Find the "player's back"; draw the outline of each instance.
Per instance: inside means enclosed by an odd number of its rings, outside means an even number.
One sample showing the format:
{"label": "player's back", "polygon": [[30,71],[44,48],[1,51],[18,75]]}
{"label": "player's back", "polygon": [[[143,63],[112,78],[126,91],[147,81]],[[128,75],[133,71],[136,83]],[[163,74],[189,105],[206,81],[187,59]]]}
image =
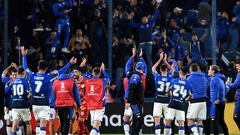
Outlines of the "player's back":
{"label": "player's back", "polygon": [[185,108],[184,106],[185,98],[189,95],[190,87],[191,89],[190,84],[186,79],[180,78],[176,78],[171,81],[171,90],[172,94],[170,100],[169,107],[172,108],[180,110],[184,110]]}
{"label": "player's back", "polygon": [[28,96],[29,92],[31,92],[31,90],[29,82],[24,78],[19,78],[15,79],[12,83],[11,89],[12,91],[12,108],[27,108],[29,107]]}
{"label": "player's back", "polygon": [[37,73],[33,73],[30,77],[30,81],[32,89],[33,98],[32,103],[34,105],[40,105],[44,106],[47,105],[48,107],[49,103],[49,96],[51,92],[52,88],[51,90],[51,85],[50,81],[53,77],[53,75],[51,74]]}
{"label": "player's back", "polygon": [[168,76],[164,76],[158,75],[155,79],[155,85],[156,93],[155,100],[156,102],[167,103],[169,102],[169,98],[168,93],[170,85],[172,78]]}
{"label": "player's back", "polygon": [[93,79],[87,79],[86,82],[86,96],[87,106],[88,110],[92,110],[101,109],[103,108],[103,102],[104,92],[104,88],[103,79],[97,78]]}

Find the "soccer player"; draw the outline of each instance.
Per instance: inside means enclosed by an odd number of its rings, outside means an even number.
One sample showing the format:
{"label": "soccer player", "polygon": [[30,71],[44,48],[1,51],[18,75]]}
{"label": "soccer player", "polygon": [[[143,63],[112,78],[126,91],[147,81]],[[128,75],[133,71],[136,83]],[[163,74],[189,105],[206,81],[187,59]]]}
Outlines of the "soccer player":
{"label": "soccer player", "polygon": [[86,125],[85,126],[85,121],[87,120],[89,112],[87,111],[86,94],[86,77],[85,79],[82,75],[82,73],[84,69],[79,67],[75,67],[74,70],[74,78],[78,87],[80,93],[81,101],[81,105],[80,109],[78,113],[79,129],[79,135],[84,135],[84,131],[87,135],[91,134],[90,133]]}
{"label": "soccer player", "polygon": [[69,50],[67,49],[68,45],[68,43],[70,35],[70,25],[68,13],[72,10],[72,0],[58,0],[55,4],[54,2],[53,8],[54,14],[57,18],[56,25],[56,30],[57,34],[55,38],[53,39],[51,52],[54,53],[55,53],[58,41],[59,41],[60,37],[61,34],[64,29],[65,34],[64,43],[61,51],[65,53],[69,53]]}
{"label": "soccer player", "polygon": [[[4,118],[6,121],[6,129],[7,135],[11,135],[12,129],[12,119],[11,102],[12,102],[11,99],[11,94],[7,94],[6,91],[8,91],[10,88],[10,86],[13,80],[15,80],[17,76],[17,69],[16,65],[12,63],[12,64],[3,71],[2,76],[2,80],[5,84],[5,104],[4,111],[5,115],[4,113]],[[9,74],[9,77],[6,75]]]}
{"label": "soccer player", "polygon": [[236,68],[238,73],[235,81],[233,82],[235,83],[227,82],[227,86],[229,86],[231,88],[237,89],[236,94],[235,106],[234,111],[234,120],[237,125],[240,131],[240,61],[237,61],[236,64]]}
{"label": "soccer player", "polygon": [[70,78],[68,74],[62,74],[60,75],[59,75],[57,80],[54,81],[53,86],[54,92],[53,97],[56,109],[60,118],[61,128],[60,130],[61,134],[66,135],[69,133],[70,119],[71,119],[70,114],[71,116],[70,111],[73,110],[75,102],[76,102],[78,108],[79,108],[81,103],[80,98],[80,96],[78,88],[75,82],[74,83],[74,79]]}
{"label": "soccer player", "polygon": [[[36,129],[36,134],[45,135],[46,133],[46,120],[49,120],[49,115],[50,105],[49,100],[50,102],[50,95],[52,92],[51,84],[51,80],[56,77],[59,74],[61,74],[67,71],[67,69],[72,65],[70,64],[74,64],[77,62],[76,58],[73,57],[68,64],[58,71],[58,74],[56,73],[46,73],[48,68],[47,67],[47,62],[43,60],[39,61],[38,64],[38,72],[36,73],[31,72],[27,65],[27,61],[26,57],[27,51],[23,48],[21,48],[23,67],[26,72],[27,72],[27,76],[29,77],[32,90],[32,106],[34,115],[37,122],[38,123]],[[39,124],[40,121],[40,126]]]}
{"label": "soccer player", "polygon": [[143,115],[142,113],[144,101],[144,88],[143,83],[141,77],[144,73],[144,65],[142,62],[138,62],[135,67],[135,72],[134,72],[129,80],[128,85],[128,96],[127,100],[126,109],[128,109],[131,107],[132,112],[133,114],[133,118],[132,125],[130,130],[130,134],[132,135],[136,135],[141,134],[143,123]]}
{"label": "soccer player", "polygon": [[[99,78],[101,74],[101,69],[97,67],[96,66],[93,70],[93,76],[91,79],[87,79],[86,82],[86,94],[87,110],[91,111],[90,112],[91,120],[91,124],[93,127],[90,133],[90,135],[99,135],[100,133],[99,129],[101,125],[101,123],[105,110],[105,103],[104,99],[106,84],[107,84],[106,73],[103,74],[105,74],[103,79]],[[102,69],[104,69],[103,67]]]}
{"label": "soccer player", "polygon": [[31,117],[29,107],[30,106],[28,101],[31,96],[31,91],[30,84],[24,77],[25,73],[23,68],[19,68],[18,71],[18,75],[16,79],[11,83],[10,89],[8,89],[7,93],[12,93],[12,114],[13,120],[12,131],[12,135],[16,135],[17,128],[19,124],[19,121],[21,118],[26,125],[26,135],[31,135],[32,133],[31,125],[30,123]]}
{"label": "soccer player", "polygon": [[[208,82],[207,78],[206,78],[204,73],[200,72],[200,68],[198,64],[194,63],[190,65],[190,75],[187,79],[191,84],[193,86],[191,90],[192,98],[190,101],[187,114],[188,124],[194,135],[203,135],[203,124],[202,120],[206,120],[207,114],[207,105],[206,103],[208,96],[207,97]],[[195,125],[195,121],[197,122],[197,126]]]}
{"label": "soccer player", "polygon": [[170,100],[166,114],[165,123],[164,135],[170,135],[171,129],[171,124],[174,119],[174,117],[177,121],[179,126],[179,135],[184,135],[184,128],[185,114],[184,109],[185,111],[185,104],[184,102],[190,98],[190,94],[191,84],[186,80],[187,68],[183,67],[180,70],[179,74],[179,78],[173,79],[170,84],[170,89],[169,93],[171,97],[170,96]]}
{"label": "soccer player", "polygon": [[221,127],[224,134],[224,135],[228,135],[228,128],[225,122],[224,117],[225,103],[226,87],[223,80],[225,79],[225,77],[224,75],[219,73],[220,72],[220,68],[216,65],[211,65],[208,72],[208,75],[211,76],[210,81],[210,97],[211,105],[210,114],[214,135],[219,135],[218,124],[219,123]]}
{"label": "soccer player", "polygon": [[[132,51],[132,57],[130,57],[126,64],[125,69],[125,73],[127,77],[127,79],[126,77],[124,83],[125,89],[124,87],[125,93],[125,97],[124,95],[125,101],[127,104],[128,92],[129,94],[128,86],[129,80],[135,71],[136,70],[131,70],[131,68],[135,66],[133,66],[135,55],[136,57],[136,48],[133,48]],[[124,129],[125,135],[129,135],[130,127],[130,123],[133,113],[132,115],[132,111],[131,108],[126,106],[124,112],[123,121],[124,119]],[[143,54],[142,49],[140,49],[140,53],[139,56],[140,58],[139,63],[140,61],[143,65],[143,74],[141,74],[141,80],[143,81],[144,91],[145,89],[147,69],[147,66],[143,58],[142,59]]]}
{"label": "soccer player", "polygon": [[[155,79],[155,97],[153,111],[153,115],[155,123],[155,135],[159,135],[161,134],[161,130],[160,121],[161,117],[166,114],[167,108],[169,101],[168,90],[169,92],[170,83],[172,79],[172,77],[168,75],[168,66],[166,65],[169,65],[167,61],[167,55],[164,56],[164,53],[160,53],[160,59],[153,65],[152,70],[153,75]],[[159,75],[156,69],[162,61],[164,61],[164,64],[160,65],[160,73]]]}

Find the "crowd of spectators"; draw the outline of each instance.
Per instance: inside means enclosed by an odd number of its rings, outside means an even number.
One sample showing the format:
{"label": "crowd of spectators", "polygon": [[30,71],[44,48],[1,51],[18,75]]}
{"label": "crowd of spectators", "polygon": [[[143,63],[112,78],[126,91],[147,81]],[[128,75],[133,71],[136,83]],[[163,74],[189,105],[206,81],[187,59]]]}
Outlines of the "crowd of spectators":
{"label": "crowd of spectators", "polygon": [[[116,92],[118,96],[122,95],[123,88],[122,79],[124,76],[124,68],[126,63],[132,52],[131,51],[133,47],[142,48],[144,53],[144,58],[147,62],[150,85],[151,83],[151,64],[157,60],[161,51],[166,52],[169,57],[176,60],[180,66],[195,62],[203,61],[210,57],[211,47],[210,24],[211,26],[211,2],[208,0],[163,0],[160,4],[153,0],[113,0],[113,44],[112,48],[113,52],[113,60],[112,81],[116,86]],[[56,15],[54,17],[53,4],[59,0],[9,0],[9,62],[21,63],[20,54],[20,47],[23,46],[28,49],[28,55],[29,67],[36,72],[36,63],[41,59],[48,59],[50,67],[62,66],[66,60],[73,56],[77,57],[80,63],[82,58],[88,59],[88,64],[92,66],[99,66],[102,62],[108,65],[107,60],[108,53],[107,38],[107,29],[108,9],[107,0],[73,0],[73,5],[72,10],[68,13],[70,20],[70,38],[68,45],[69,54],[61,52],[61,49],[57,49],[54,56],[51,51],[53,41],[57,35],[56,26]],[[235,52],[239,46],[240,16],[240,2],[236,2],[231,0],[226,3],[224,0],[218,1],[217,25],[217,37],[219,60],[224,52]],[[3,4],[3,0],[0,0],[0,27],[3,32],[3,19],[4,13]],[[63,46],[64,33],[57,42],[58,46]],[[3,54],[3,44],[0,42],[1,48],[1,54]],[[0,55],[0,66],[2,62],[3,55]],[[1,31],[0,36],[2,41],[3,37],[3,33]],[[1,73],[2,67],[0,68]]]}

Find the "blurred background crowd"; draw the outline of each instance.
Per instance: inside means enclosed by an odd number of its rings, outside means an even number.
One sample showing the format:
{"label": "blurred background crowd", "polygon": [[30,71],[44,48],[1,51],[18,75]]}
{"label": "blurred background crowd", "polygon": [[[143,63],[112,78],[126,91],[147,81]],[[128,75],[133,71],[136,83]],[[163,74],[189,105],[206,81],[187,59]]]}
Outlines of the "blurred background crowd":
{"label": "blurred background crowd", "polygon": [[[153,96],[155,90],[149,86],[154,82],[151,76],[151,67],[158,59],[161,51],[165,51],[170,59],[175,59],[179,66],[186,65],[193,62],[204,62],[211,59],[211,33],[210,29],[211,21],[211,1],[207,0],[163,0],[159,6],[155,0],[113,0],[113,14],[112,18],[113,24],[113,41],[112,48],[113,68],[108,70],[111,74],[114,92],[110,92],[114,98],[123,96],[123,86],[124,68],[127,61],[132,54],[132,48],[140,46],[144,44],[150,44],[152,48],[144,48],[144,58],[147,64],[149,71],[148,79],[149,91],[145,96]],[[79,65],[83,57],[88,60],[88,68],[99,66],[102,62],[108,65],[108,47],[107,43],[108,19],[108,9],[107,0],[73,0],[72,7],[66,14],[69,18],[70,26],[70,37],[67,46],[68,51],[61,52],[63,42],[67,35],[67,31],[61,35],[58,41],[54,41],[58,33],[56,23],[58,17],[53,10],[53,5],[62,0],[9,0],[9,44],[8,53],[9,63],[13,62],[19,64],[21,63],[20,54],[20,47],[23,46],[28,49],[28,63],[31,70],[36,71],[37,63],[41,58],[49,61],[49,69],[56,67],[62,67],[70,57],[74,56],[78,58]],[[238,52],[240,47],[239,36],[240,38],[240,3],[233,0],[223,1],[225,0],[217,0],[217,42],[218,64],[222,66],[230,77],[234,78],[236,74],[234,67],[234,61],[240,57]],[[0,74],[3,69],[3,35],[4,7],[3,0],[0,0],[0,55]],[[225,65],[222,60],[222,55],[226,56],[230,61],[229,65]],[[57,46],[56,50],[52,52],[52,42],[56,42]],[[143,24],[148,24],[145,28],[141,27]]]}

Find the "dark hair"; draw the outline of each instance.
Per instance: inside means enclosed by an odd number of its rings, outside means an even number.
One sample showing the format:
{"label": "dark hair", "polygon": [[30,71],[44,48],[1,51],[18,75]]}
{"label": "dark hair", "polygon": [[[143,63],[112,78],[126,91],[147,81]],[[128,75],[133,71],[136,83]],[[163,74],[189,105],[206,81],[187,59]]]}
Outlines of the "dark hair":
{"label": "dark hair", "polygon": [[23,67],[19,67],[18,69],[18,73],[19,75],[23,75],[24,73],[24,68]]}
{"label": "dark hair", "polygon": [[99,67],[95,67],[94,69],[93,67],[93,73],[96,75],[101,75],[101,71]]}
{"label": "dark hair", "polygon": [[163,64],[160,66],[160,70],[163,71],[167,71],[168,68],[167,65]]}
{"label": "dark hair", "polygon": [[190,67],[190,69],[194,72],[198,71],[199,67],[200,66],[196,63],[192,63]]}
{"label": "dark hair", "polygon": [[238,60],[237,59],[236,64],[240,64],[240,60]]}
{"label": "dark hair", "polygon": [[220,72],[220,70],[219,66],[215,65],[211,65],[210,67],[214,72],[215,74],[219,72]]}
{"label": "dark hair", "polygon": [[186,75],[188,72],[188,68],[186,66],[182,66],[180,69],[181,74]]}
{"label": "dark hair", "polygon": [[86,73],[84,71],[84,68],[83,67],[75,66],[72,68],[75,70],[77,70],[82,73]]}
{"label": "dark hair", "polygon": [[9,69],[9,74],[16,73],[18,72],[16,68],[12,67]]}
{"label": "dark hair", "polygon": [[47,70],[48,66],[47,62],[43,60],[40,60],[38,63],[38,70]]}

